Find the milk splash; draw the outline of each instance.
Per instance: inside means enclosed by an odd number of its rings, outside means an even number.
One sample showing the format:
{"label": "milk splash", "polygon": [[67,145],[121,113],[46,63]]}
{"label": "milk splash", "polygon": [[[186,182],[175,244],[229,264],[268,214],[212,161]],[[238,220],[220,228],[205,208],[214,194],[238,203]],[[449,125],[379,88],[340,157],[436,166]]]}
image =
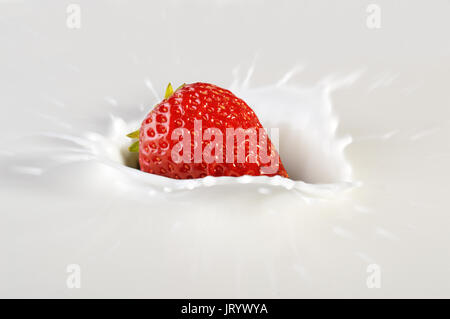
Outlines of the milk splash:
{"label": "milk splash", "polygon": [[[321,199],[336,195],[357,185],[351,178],[351,167],[344,155],[344,150],[352,141],[351,136],[337,137],[338,119],[333,110],[330,94],[336,89],[353,83],[359,77],[359,72],[340,79],[328,78],[311,87],[289,85],[289,78],[297,71],[293,70],[276,84],[250,89],[248,82],[252,69],[242,83],[236,78],[230,87],[231,91],[248,103],[256,113],[265,129],[278,128],[280,145],[276,145],[290,178],[261,176],[223,177],[211,177],[189,180],[177,180],[142,172],[137,169],[137,154],[128,153],[129,140],[125,135],[139,126],[143,118],[141,113],[130,121],[129,116],[140,111],[114,108],[115,114],[109,113],[109,123],[105,124],[70,121],[66,118],[60,122],[71,128],[70,132],[38,132],[23,139],[32,144],[21,151],[12,149],[4,152],[3,174],[17,180],[20,175],[44,175],[60,165],[69,165],[66,170],[77,169],[76,163],[85,162],[104,165],[109,168],[108,173],[116,180],[117,184],[137,192],[142,191],[153,195],[173,193],[179,191],[202,192],[201,188],[228,185],[244,184],[259,189],[279,187],[299,195],[301,199]],[[97,127],[96,132],[87,128]]]}

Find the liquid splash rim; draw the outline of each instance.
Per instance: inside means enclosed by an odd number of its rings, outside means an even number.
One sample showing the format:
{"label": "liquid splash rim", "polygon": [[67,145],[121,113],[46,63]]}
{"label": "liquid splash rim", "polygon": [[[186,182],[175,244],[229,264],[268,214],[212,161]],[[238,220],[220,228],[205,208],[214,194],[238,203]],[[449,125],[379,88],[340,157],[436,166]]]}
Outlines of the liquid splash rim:
{"label": "liquid splash rim", "polygon": [[[124,135],[140,121],[126,121],[123,116],[110,113],[110,122],[107,132],[97,133],[90,131],[80,130],[74,125],[75,134],[66,133],[54,131],[38,132],[32,135],[69,142],[77,147],[65,148],[63,153],[55,146],[52,153],[48,158],[52,160],[54,164],[67,164],[84,161],[93,161],[111,168],[123,178],[128,181],[127,184],[133,188],[151,189],[157,192],[168,193],[182,191],[193,191],[197,189],[228,185],[250,185],[274,187],[280,187],[288,191],[293,191],[303,199],[324,199],[334,197],[345,191],[351,190],[362,185],[361,181],[352,181],[351,176],[351,167],[345,158],[344,151],[352,142],[351,136],[337,138],[336,131],[339,121],[333,109],[330,94],[337,89],[353,84],[361,75],[363,71],[358,71],[344,77],[338,78],[330,76],[321,81],[318,85],[322,88],[326,98],[330,114],[330,119],[334,126],[331,130],[331,137],[335,143],[340,145],[342,159],[348,167],[349,172],[346,179],[330,183],[311,183],[278,176],[271,177],[265,176],[218,177],[208,176],[204,178],[185,180],[177,180],[153,174],[149,174],[125,165],[125,159],[108,155],[104,148],[116,148],[115,152],[122,152],[128,140]],[[253,72],[254,65],[248,71],[244,81],[240,84],[235,71],[234,75],[235,79],[229,87],[237,95],[245,99],[240,93],[249,89],[249,80]],[[302,68],[296,67],[286,73],[281,80],[276,83],[274,87],[295,90],[295,86],[289,86],[288,82],[291,77],[300,72]],[[255,90],[264,90],[265,86],[251,89]],[[120,146],[116,143],[115,139],[120,139]],[[25,174],[26,170],[20,172]]]}

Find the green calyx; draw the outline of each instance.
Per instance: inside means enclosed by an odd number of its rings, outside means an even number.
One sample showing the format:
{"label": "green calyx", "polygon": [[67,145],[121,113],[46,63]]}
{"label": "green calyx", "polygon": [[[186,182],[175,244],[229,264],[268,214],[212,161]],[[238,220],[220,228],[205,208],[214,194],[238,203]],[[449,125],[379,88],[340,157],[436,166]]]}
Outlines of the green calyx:
{"label": "green calyx", "polygon": [[174,91],[173,92],[173,88],[170,82],[169,82],[166,89],[164,98],[166,99],[170,97],[172,95]]}
{"label": "green calyx", "polygon": [[[131,152],[139,152],[139,139],[140,132],[141,131],[137,130],[126,135],[130,138],[133,139],[138,139],[137,141],[134,141],[128,149]],[[164,99],[166,99],[172,96],[174,92],[174,91],[172,86],[170,82],[167,86],[164,97]],[[175,91],[176,91],[181,88],[186,84],[184,83],[178,87]]]}
{"label": "green calyx", "polygon": [[[139,140],[138,140],[134,142],[129,146],[128,150],[131,152],[138,152],[139,150]],[[140,131],[138,130],[135,131],[128,134],[127,133],[127,137],[134,139],[139,139],[139,137]]]}
{"label": "green calyx", "polygon": [[127,137],[132,138],[139,138],[139,130],[137,130],[131,133],[127,134]]}
{"label": "green calyx", "polygon": [[136,142],[132,143],[133,144],[129,146],[128,150],[131,152],[139,152],[139,141],[134,141]]}

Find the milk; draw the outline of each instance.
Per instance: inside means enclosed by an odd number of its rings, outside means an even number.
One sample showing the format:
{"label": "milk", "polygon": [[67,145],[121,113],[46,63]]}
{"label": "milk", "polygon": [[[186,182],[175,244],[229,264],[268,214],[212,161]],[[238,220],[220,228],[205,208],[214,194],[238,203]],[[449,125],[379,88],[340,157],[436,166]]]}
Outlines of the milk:
{"label": "milk", "polygon": [[[295,1],[289,4],[197,1],[187,4],[163,1],[132,3],[117,1],[81,2],[81,29],[66,28],[67,7],[58,3],[1,2],[0,101],[0,297],[169,297],[173,298],[342,297],[449,297],[449,208],[448,191],[450,147],[449,70],[448,22],[447,3],[381,2],[381,29],[372,30],[366,27],[366,5],[356,1],[324,3]],[[177,181],[141,172],[134,167],[136,160],[126,149],[130,141],[125,135],[135,129],[160,98],[169,80],[175,85],[185,82],[206,81],[229,88],[252,107],[266,128],[280,128],[280,155],[291,178],[245,177]],[[202,31],[202,37],[185,37],[187,29]],[[233,79],[232,70],[239,65],[241,72]]]}

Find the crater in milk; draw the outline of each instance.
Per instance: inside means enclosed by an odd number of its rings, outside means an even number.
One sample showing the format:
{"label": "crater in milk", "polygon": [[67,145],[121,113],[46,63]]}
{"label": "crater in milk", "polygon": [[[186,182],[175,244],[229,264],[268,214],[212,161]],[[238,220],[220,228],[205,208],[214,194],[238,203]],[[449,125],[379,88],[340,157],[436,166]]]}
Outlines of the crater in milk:
{"label": "crater in milk", "polygon": [[[290,189],[306,189],[317,191],[335,189],[344,189],[354,185],[351,176],[351,166],[347,161],[344,153],[345,147],[351,143],[351,136],[337,137],[338,118],[333,109],[330,95],[333,90],[341,86],[352,83],[356,78],[357,74],[336,81],[325,80],[312,87],[299,86],[284,84],[272,85],[256,88],[250,88],[245,85],[239,85],[235,82],[229,89],[247,102],[255,112],[263,125],[268,131],[274,128],[278,129],[279,134],[278,139],[272,139],[278,149],[284,165],[291,179],[276,177],[256,177],[246,176],[238,178],[222,177],[209,177],[205,179],[189,180],[173,180],[158,176],[141,173],[141,180],[146,180],[152,184],[164,185],[172,189],[192,189],[202,186],[211,186],[230,183],[265,184],[280,186]],[[116,155],[109,154],[109,158],[133,168],[137,168],[137,155],[128,153],[129,139],[124,138],[124,133],[133,130],[140,125],[141,118],[132,123],[127,123],[117,116],[113,121],[113,128],[109,142],[120,141],[120,145],[108,149],[116,149]]]}

